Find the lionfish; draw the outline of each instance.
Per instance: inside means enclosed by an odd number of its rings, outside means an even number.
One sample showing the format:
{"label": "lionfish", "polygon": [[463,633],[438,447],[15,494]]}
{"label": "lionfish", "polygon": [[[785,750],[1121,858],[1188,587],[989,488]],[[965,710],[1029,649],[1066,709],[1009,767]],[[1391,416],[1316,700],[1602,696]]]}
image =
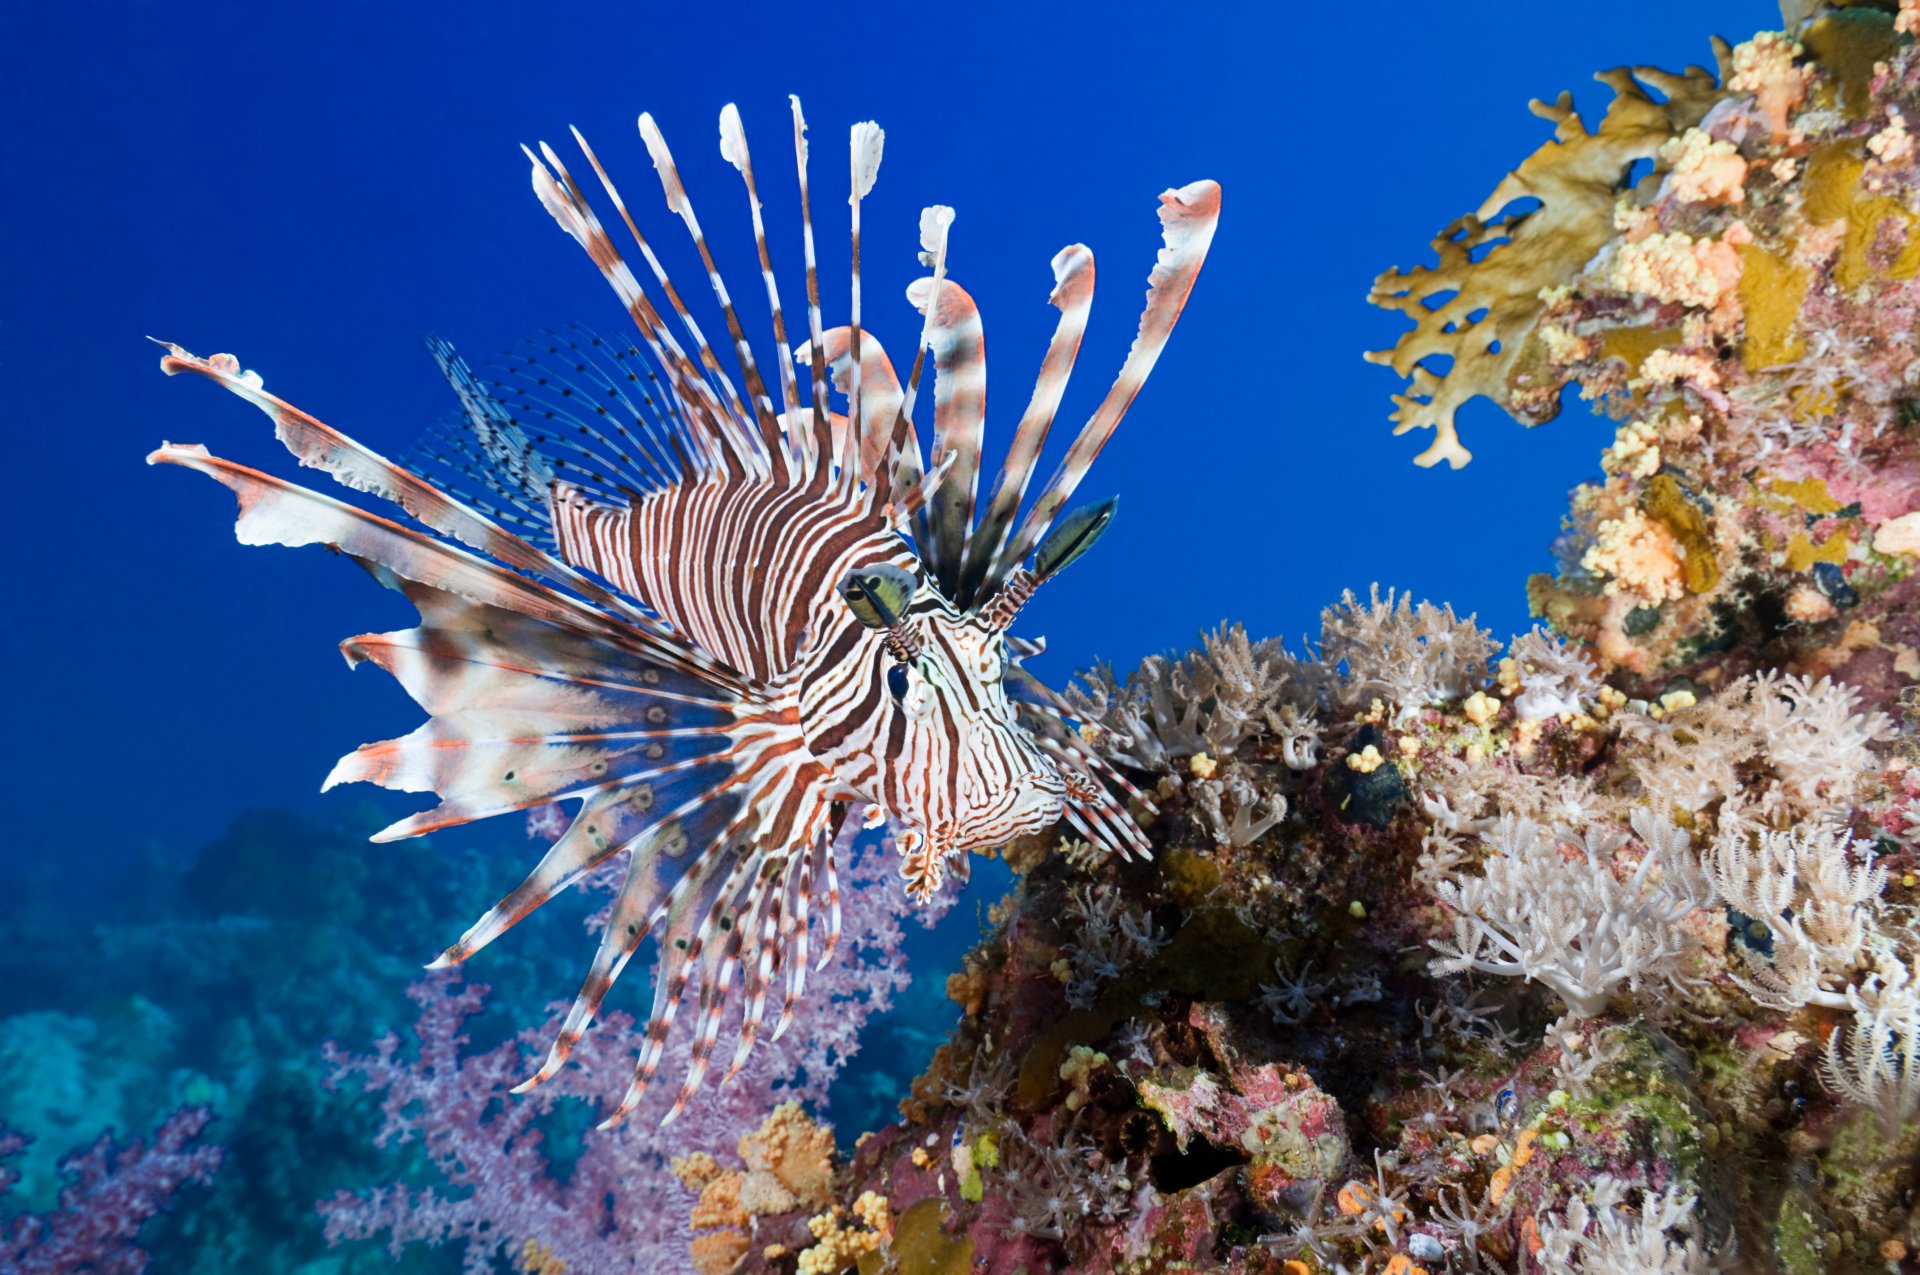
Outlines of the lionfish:
{"label": "lionfish", "polygon": [[[554,148],[525,149],[537,198],[601,270],[639,332],[637,345],[574,329],[512,356],[499,378],[483,380],[444,343],[429,342],[462,407],[458,424],[419,465],[396,464],[272,394],[230,354],[201,358],[170,345],[161,368],[206,376],[265,412],[298,462],[401,507],[417,529],[187,445],[164,445],[147,459],[199,470],[237,493],[241,543],[330,546],[412,601],[418,627],[345,640],[345,658],[386,668],[431,718],[408,736],[362,746],[337,763],[324,786],[360,780],[442,801],[375,834],[383,842],[558,802],[578,802],[575,817],[531,872],[429,967],[459,964],[596,867],[625,852],[628,865],[588,974],[530,1088],[560,1070],[626,963],[647,936],[659,940],[653,1002],[633,1080],[608,1125],[630,1113],[656,1073],[678,1009],[698,985],[698,1032],[671,1121],[703,1081],[737,976],[744,992],[729,1078],[750,1055],[777,981],[784,1001],[771,1038],[785,1031],[805,990],[816,909],[824,907],[823,969],[840,931],[835,846],[858,825],[892,828],[910,893],[924,900],[979,853],[1065,821],[1083,837],[1124,855],[1149,851],[1124,802],[1139,795],[1074,733],[1064,703],[1018,667],[1038,646],[1007,633],[1025,600],[1087,549],[1113,515],[1112,501],[1058,516],[1147,378],[1186,302],[1215,231],[1221,190],[1205,180],[1161,194],[1162,239],[1138,331],[1117,379],[1038,495],[1024,501],[1084,335],[1095,277],[1092,252],[1073,244],[1052,258],[1057,327],[991,493],[978,501],[985,399],[984,335],[975,302],[945,271],[951,208],[927,208],[920,219],[925,276],[906,290],[924,320],[905,387],[860,311],[860,207],[876,181],[885,134],[871,122],[850,129],[851,289],[847,326],[823,330],[809,195],[806,123],[795,97],[792,112],[806,287],[807,339],[790,347],[745,133],[733,105],[720,114],[720,152],[742,176],[773,330],[769,359],[756,357],[663,136],[648,114],[637,121],[671,211],[682,220],[706,269],[745,391],[737,388],[585,138],[572,134],[658,288],[645,287]],[[932,454],[924,460],[913,411],[927,352],[934,369]],[[475,495],[426,476],[465,474]]]}

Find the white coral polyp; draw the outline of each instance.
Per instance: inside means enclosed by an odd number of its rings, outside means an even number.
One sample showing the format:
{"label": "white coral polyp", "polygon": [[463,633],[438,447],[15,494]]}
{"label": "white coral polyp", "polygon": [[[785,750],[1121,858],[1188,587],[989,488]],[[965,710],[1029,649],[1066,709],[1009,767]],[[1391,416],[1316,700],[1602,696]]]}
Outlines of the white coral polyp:
{"label": "white coral polyp", "polygon": [[1711,885],[1688,849],[1688,834],[1650,812],[1638,809],[1632,816],[1633,829],[1647,851],[1622,877],[1614,862],[1626,838],[1617,830],[1598,824],[1580,833],[1561,825],[1549,834],[1536,822],[1505,815],[1486,843],[1491,852],[1478,875],[1441,880],[1437,888],[1441,902],[1455,913],[1454,941],[1433,944],[1443,955],[1432,966],[1436,973],[1479,972],[1538,981],[1557,993],[1577,1019],[1598,1015],[1623,986],[1636,987],[1648,979],[1676,979],[1696,940],[1682,922],[1713,899]]}

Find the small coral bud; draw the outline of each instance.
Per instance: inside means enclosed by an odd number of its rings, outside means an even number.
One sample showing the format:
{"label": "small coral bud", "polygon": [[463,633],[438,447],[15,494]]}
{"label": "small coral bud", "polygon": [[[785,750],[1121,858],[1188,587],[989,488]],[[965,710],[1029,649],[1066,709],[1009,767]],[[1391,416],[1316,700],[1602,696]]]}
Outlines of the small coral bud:
{"label": "small coral bud", "polygon": [[1399,750],[1402,755],[1409,757],[1416,755],[1419,751],[1420,745],[1419,740],[1413,735],[1404,735],[1399,737],[1397,744]]}
{"label": "small coral bud", "polygon": [[1499,1139],[1497,1135],[1489,1133],[1476,1136],[1470,1143],[1471,1148],[1476,1155],[1489,1155],[1499,1144]]}
{"label": "small coral bud", "polygon": [[1477,725],[1484,726],[1496,716],[1501,706],[1501,701],[1480,691],[1475,691],[1463,702],[1462,709],[1468,719]]}
{"label": "small coral bud", "polygon": [[1371,1198],[1366,1186],[1356,1181],[1350,1181],[1339,1190],[1336,1199],[1337,1206],[1343,1214],[1356,1215],[1364,1211],[1366,1204]]}
{"label": "small coral bud", "polygon": [[1905,1260],[1909,1253],[1908,1246],[1900,1239],[1896,1237],[1887,1240],[1881,1245],[1880,1252],[1883,1259],[1890,1263],[1897,1263]]}
{"label": "small coral bud", "polygon": [[1357,899],[1351,901],[1348,905],[1348,914],[1356,919],[1365,919],[1367,911],[1363,902]]}
{"label": "small coral bud", "polygon": [[1368,775],[1378,769],[1384,759],[1376,746],[1368,743],[1360,752],[1349,754],[1346,760],[1347,766],[1354,771]]}
{"label": "small coral bud", "polygon": [[1209,779],[1213,777],[1217,770],[1218,762],[1204,752],[1193,755],[1189,762],[1189,767],[1192,774],[1198,778]]}
{"label": "small coral bud", "polygon": [[1659,703],[1663,710],[1670,712],[1695,706],[1697,702],[1696,694],[1691,689],[1681,688],[1666,692],[1660,696]]}

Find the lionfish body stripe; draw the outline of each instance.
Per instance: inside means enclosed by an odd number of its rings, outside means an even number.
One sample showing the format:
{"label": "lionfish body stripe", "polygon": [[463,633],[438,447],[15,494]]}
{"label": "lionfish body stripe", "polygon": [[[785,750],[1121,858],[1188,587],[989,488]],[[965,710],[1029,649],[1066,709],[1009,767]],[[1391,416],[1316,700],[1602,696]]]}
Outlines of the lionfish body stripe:
{"label": "lionfish body stripe", "polygon": [[[705,1076],[731,1006],[739,1013],[727,1075],[746,1060],[774,1003],[776,1037],[792,1020],[813,963],[829,960],[839,937],[838,859],[862,824],[885,822],[895,834],[910,892],[928,898],[967,858],[1060,822],[1124,855],[1148,853],[1125,802],[1145,799],[1080,741],[1061,701],[1017,665],[1040,647],[1006,632],[1031,591],[1078,556],[1111,517],[1111,504],[1056,518],[1151,370],[1190,292],[1218,221],[1219,187],[1203,181],[1161,195],[1163,239],[1137,336],[1117,380],[1050,480],[1026,497],[1085,330],[1094,277],[1092,253],[1072,244],[1052,261],[1058,326],[1004,463],[981,499],[986,374],[984,326],[972,297],[947,274],[950,208],[922,214],[922,260],[934,270],[907,290],[922,319],[911,372],[904,383],[859,309],[859,204],[876,180],[884,136],[870,123],[850,133],[852,293],[846,327],[821,322],[803,114],[792,112],[807,286],[807,334],[791,351],[744,130],[733,106],[721,113],[721,152],[744,180],[775,347],[757,357],[663,137],[647,115],[640,128],[669,207],[695,241],[742,383],[738,389],[595,153],[574,137],[645,265],[636,271],[554,149],[526,148],[538,200],[599,268],[637,328],[637,344],[570,328],[530,340],[488,378],[438,340],[429,343],[461,406],[412,467],[394,463],[269,393],[228,354],[203,359],[171,346],[161,367],[208,377],[263,410],[294,457],[356,492],[394,502],[421,531],[187,445],[163,445],[148,460],[200,470],[236,493],[242,543],[333,546],[414,604],[417,627],[345,640],[345,656],[386,669],[430,716],[415,732],[355,749],[326,778],[436,794],[440,803],[375,834],[382,841],[566,801],[576,814],[531,871],[433,963],[461,963],[595,868],[625,854],[626,872],[583,984],[531,1086],[562,1067],[628,961],[649,936],[660,945],[652,1004],[634,1080],[608,1121],[623,1119],[650,1086],[683,1001],[694,1000],[692,1062],[667,1119],[675,1117]],[[933,455],[923,458],[913,413],[926,364],[933,375]]]}

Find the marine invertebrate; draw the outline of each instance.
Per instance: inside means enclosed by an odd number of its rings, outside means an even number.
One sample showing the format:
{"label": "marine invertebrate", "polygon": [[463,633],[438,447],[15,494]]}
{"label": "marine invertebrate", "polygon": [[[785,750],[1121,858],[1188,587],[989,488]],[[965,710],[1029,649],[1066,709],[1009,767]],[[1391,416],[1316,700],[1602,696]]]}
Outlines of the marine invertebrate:
{"label": "marine invertebrate", "polygon": [[1455,914],[1453,939],[1434,943],[1443,954],[1433,967],[1443,973],[1474,971],[1529,979],[1547,984],[1578,1018],[1598,1014],[1621,987],[1678,975],[1693,938],[1679,923],[1712,900],[1711,886],[1689,849],[1688,834],[1648,811],[1634,811],[1632,827],[1646,851],[1623,880],[1614,861],[1625,834],[1602,824],[1579,830],[1559,827],[1549,835],[1535,823],[1507,815],[1487,841],[1493,853],[1482,862],[1480,874],[1440,880],[1438,896]]}
{"label": "marine invertebrate", "polygon": [[1068,957],[1067,995],[1070,1003],[1083,1008],[1090,1007],[1101,986],[1129,974],[1165,946],[1167,941],[1150,916],[1132,908],[1117,891],[1090,884],[1070,891],[1064,919],[1072,939],[1062,947]]}
{"label": "marine invertebrate", "polygon": [[1490,660],[1499,647],[1488,631],[1479,628],[1472,617],[1457,619],[1451,606],[1439,606],[1390,591],[1383,600],[1376,584],[1364,605],[1349,590],[1338,605],[1323,611],[1320,657],[1327,666],[1344,666],[1346,674],[1334,693],[1343,703],[1363,705],[1377,696],[1395,709],[1393,722],[1405,723],[1420,709],[1449,700],[1461,699],[1485,685]]}
{"label": "marine invertebrate", "polygon": [[1694,67],[1682,76],[1638,66],[1598,74],[1615,95],[1598,127],[1590,132],[1565,93],[1554,103],[1530,102],[1531,111],[1555,125],[1555,136],[1504,178],[1475,212],[1452,223],[1432,242],[1439,265],[1384,272],[1375,282],[1369,300],[1415,321],[1390,350],[1368,352],[1369,361],[1390,365],[1410,383],[1407,393],[1395,396],[1395,434],[1431,427],[1435,438],[1415,463],[1462,466],[1471,459],[1453,423],[1460,406],[1476,396],[1488,396],[1524,424],[1540,424],[1558,413],[1557,394],[1540,392],[1541,319],[1555,290],[1568,284],[1613,234],[1613,213],[1619,189],[1657,186],[1676,154],[1666,148],[1701,121],[1721,94],[1711,75]]}
{"label": "marine invertebrate", "polygon": [[[491,1271],[497,1256],[532,1238],[574,1270],[647,1272],[682,1268],[688,1260],[739,1256],[742,1219],[784,1204],[797,1221],[818,1208],[830,1175],[831,1137],[796,1105],[822,1106],[832,1083],[858,1049],[861,1028],[905,986],[899,917],[930,914],[909,901],[885,850],[875,847],[851,860],[846,881],[845,957],[820,973],[818,991],[836,1011],[754,1052],[732,1084],[703,1090],[690,1100],[677,1126],[679,1148],[703,1150],[704,1163],[681,1164],[640,1127],[555,1145],[544,1131],[594,1102],[611,1079],[627,1070],[641,1035],[626,1015],[612,1015],[580,1045],[578,1064],[517,1102],[510,1095],[529,1050],[544,1047],[540,1028],[481,1051],[468,1049],[467,1024],[484,1003],[486,987],[433,975],[409,990],[420,1010],[408,1042],[391,1033],[363,1055],[330,1045],[331,1085],[379,1095],[382,1145],[420,1145],[442,1180],[434,1185],[391,1184],[338,1193],[320,1206],[331,1244],[382,1237],[396,1259],[412,1244],[445,1245],[465,1241],[464,1270]],[[669,1108],[669,1092],[657,1089],[645,1097],[640,1119],[657,1118]],[[724,1177],[726,1183],[690,1218],[688,1194]],[[694,1044],[682,1034],[668,1041],[669,1061],[683,1065]],[[570,1156],[569,1172],[555,1173],[555,1161]],[[738,1215],[718,1203],[729,1190]]]}
{"label": "marine invertebrate", "polygon": [[[1112,516],[1111,503],[1058,516],[1152,369],[1187,299],[1215,231],[1220,188],[1203,180],[1161,196],[1163,240],[1137,336],[1115,383],[1051,478],[1020,511],[1084,331],[1092,287],[1092,253],[1076,244],[1053,260],[1060,323],[1030,407],[984,508],[978,502],[985,360],[977,308],[946,270],[951,209],[930,208],[921,220],[926,277],[907,290],[923,317],[913,375],[903,389],[878,340],[861,326],[859,204],[878,176],[884,134],[869,122],[851,132],[853,280],[846,327],[823,331],[807,221],[809,397],[794,374],[744,131],[731,105],[720,115],[721,150],[743,177],[772,314],[773,345],[755,356],[664,139],[648,115],[639,124],[667,201],[703,258],[733,346],[745,394],[723,368],[591,149],[576,139],[633,236],[664,300],[641,283],[555,150],[528,151],[535,194],[601,270],[639,330],[639,346],[589,336],[552,343],[508,381],[484,383],[443,343],[434,349],[467,417],[451,463],[478,475],[485,494],[465,500],[271,395],[229,355],[203,359],[171,346],[162,368],[206,376],[265,412],[292,453],[350,488],[394,501],[432,536],[188,446],[163,445],[148,460],[199,470],[237,493],[243,543],[326,544],[350,556],[419,609],[420,627],[345,642],[348,660],[384,666],[433,717],[410,736],[357,749],[327,779],[438,793],[443,803],[378,833],[387,840],[561,801],[580,803],[572,823],[526,879],[446,950],[436,965],[460,964],[583,874],[625,850],[630,867],[585,982],[529,1088],[559,1073],[632,954],[650,934],[661,940],[653,1008],[632,1079],[608,1123],[635,1109],[655,1076],[680,1004],[698,989],[694,1046],[671,1120],[702,1083],[738,976],[746,1005],[727,1074],[747,1064],[772,998],[784,1033],[806,988],[816,906],[825,906],[827,954],[839,936],[836,842],[852,803],[897,826],[905,876],[924,900],[974,852],[1067,819],[1084,835],[1126,851],[1146,849],[1122,802],[1126,783],[1050,716],[1045,696],[1010,678],[1022,649],[1006,632],[1031,592],[1083,554]],[[923,350],[935,368],[932,456],[923,455],[913,415]],[[804,217],[808,217],[805,124],[796,99],[792,117]],[[829,366],[847,413],[829,411]],[[778,402],[762,368],[778,369]]]}
{"label": "marine invertebrate", "polygon": [[[208,1182],[223,1160],[221,1147],[195,1143],[212,1116],[207,1108],[185,1108],[170,1115],[146,1141],[137,1138],[123,1143],[104,1133],[88,1147],[65,1156],[59,1166],[64,1178],[56,1211],[12,1217],[0,1233],[0,1268],[23,1275],[134,1275],[148,1268],[149,1256],[136,1243],[143,1224],[170,1205],[172,1196],[185,1184]],[[0,1157],[14,1155],[25,1143],[20,1136],[0,1127]],[[0,1196],[13,1185],[16,1175],[0,1167]]]}
{"label": "marine invertebrate", "polygon": [[1546,1219],[1539,1228],[1540,1249],[1535,1256],[1543,1269],[1585,1272],[1591,1275],[1707,1275],[1717,1267],[1699,1236],[1694,1197],[1677,1191],[1647,1192],[1635,1211],[1626,1206],[1627,1191],[1624,1184],[1603,1174],[1591,1186],[1591,1200],[1577,1196],[1568,1206],[1563,1219]]}

